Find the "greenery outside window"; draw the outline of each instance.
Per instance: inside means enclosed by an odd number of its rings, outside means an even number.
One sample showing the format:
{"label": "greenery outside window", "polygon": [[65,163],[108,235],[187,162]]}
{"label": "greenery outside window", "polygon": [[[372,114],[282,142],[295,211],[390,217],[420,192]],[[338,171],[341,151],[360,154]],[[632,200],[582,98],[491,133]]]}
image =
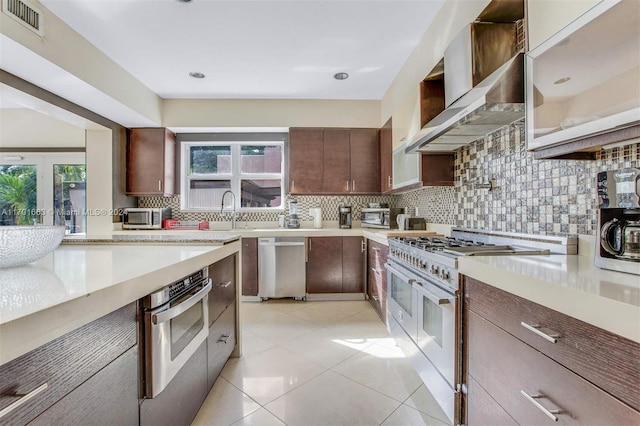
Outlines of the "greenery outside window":
{"label": "greenery outside window", "polygon": [[[225,208],[240,210],[275,210],[283,208],[284,190],[284,143],[271,141],[267,142],[234,142],[188,142],[182,144],[182,209],[201,211],[220,210],[222,203],[222,197],[226,191],[232,191],[236,199],[229,195],[225,197]],[[231,205],[234,200],[235,206]]]}

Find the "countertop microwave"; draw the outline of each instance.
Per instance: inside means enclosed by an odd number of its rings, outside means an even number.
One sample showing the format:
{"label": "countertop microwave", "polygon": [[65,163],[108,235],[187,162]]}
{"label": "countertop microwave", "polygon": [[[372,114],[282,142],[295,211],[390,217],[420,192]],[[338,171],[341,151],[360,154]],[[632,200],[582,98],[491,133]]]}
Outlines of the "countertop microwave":
{"label": "countertop microwave", "polygon": [[122,217],[123,222],[122,229],[162,229],[163,220],[171,218],[171,208],[125,208]]}
{"label": "countertop microwave", "polygon": [[404,213],[404,208],[362,208],[360,217],[361,221],[361,226],[364,227],[386,229],[396,229],[398,226],[396,219],[398,215]]}

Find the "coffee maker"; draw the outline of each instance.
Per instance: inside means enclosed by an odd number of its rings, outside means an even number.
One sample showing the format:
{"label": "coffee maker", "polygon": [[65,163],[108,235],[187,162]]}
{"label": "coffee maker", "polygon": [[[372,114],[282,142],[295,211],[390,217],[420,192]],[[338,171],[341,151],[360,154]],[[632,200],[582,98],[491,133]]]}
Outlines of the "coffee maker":
{"label": "coffee maker", "polygon": [[597,173],[597,187],[599,208],[598,221],[598,240],[596,245],[595,266],[602,268],[640,275],[640,169],[634,168],[626,168],[617,170]]}
{"label": "coffee maker", "polygon": [[296,229],[300,227],[300,224],[298,214],[298,209],[297,200],[293,199],[290,199],[288,203],[289,203],[289,217],[287,223],[287,228],[294,228]]}
{"label": "coffee maker", "polygon": [[339,206],[339,229],[350,229],[352,225],[352,208],[353,207],[341,204]]}

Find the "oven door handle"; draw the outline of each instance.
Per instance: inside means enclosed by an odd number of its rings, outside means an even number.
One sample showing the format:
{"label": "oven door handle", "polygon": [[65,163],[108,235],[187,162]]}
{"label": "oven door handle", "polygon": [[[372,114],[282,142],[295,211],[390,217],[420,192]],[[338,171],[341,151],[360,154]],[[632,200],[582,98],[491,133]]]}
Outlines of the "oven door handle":
{"label": "oven door handle", "polygon": [[443,292],[440,295],[436,294],[441,292],[435,292],[422,285],[418,285],[418,292],[421,293],[434,303],[439,305],[443,305],[448,304],[453,302],[455,298]]}
{"label": "oven door handle", "polygon": [[410,278],[395,267],[393,266],[389,263],[385,263],[385,266],[387,270],[398,276],[408,283],[408,284],[412,284],[417,281],[415,278]]}
{"label": "oven door handle", "polygon": [[174,307],[151,315],[152,322],[157,325],[172,319],[180,315],[207,296],[212,287],[212,280],[209,278],[206,285],[192,296],[183,302]]}

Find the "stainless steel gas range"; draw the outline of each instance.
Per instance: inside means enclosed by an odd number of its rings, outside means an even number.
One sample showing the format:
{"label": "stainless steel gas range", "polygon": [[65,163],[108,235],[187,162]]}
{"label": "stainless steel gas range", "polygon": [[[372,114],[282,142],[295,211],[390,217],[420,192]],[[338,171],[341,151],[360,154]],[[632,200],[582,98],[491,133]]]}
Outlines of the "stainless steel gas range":
{"label": "stainless steel gas range", "polygon": [[389,257],[386,266],[388,273],[388,326],[391,333],[426,385],[453,424],[461,424],[460,414],[462,361],[461,345],[462,325],[461,293],[457,262],[461,256],[496,255],[518,255],[577,254],[577,236],[548,236],[487,231],[458,228],[454,228],[450,237],[435,237],[413,238],[399,237],[389,240]]}

